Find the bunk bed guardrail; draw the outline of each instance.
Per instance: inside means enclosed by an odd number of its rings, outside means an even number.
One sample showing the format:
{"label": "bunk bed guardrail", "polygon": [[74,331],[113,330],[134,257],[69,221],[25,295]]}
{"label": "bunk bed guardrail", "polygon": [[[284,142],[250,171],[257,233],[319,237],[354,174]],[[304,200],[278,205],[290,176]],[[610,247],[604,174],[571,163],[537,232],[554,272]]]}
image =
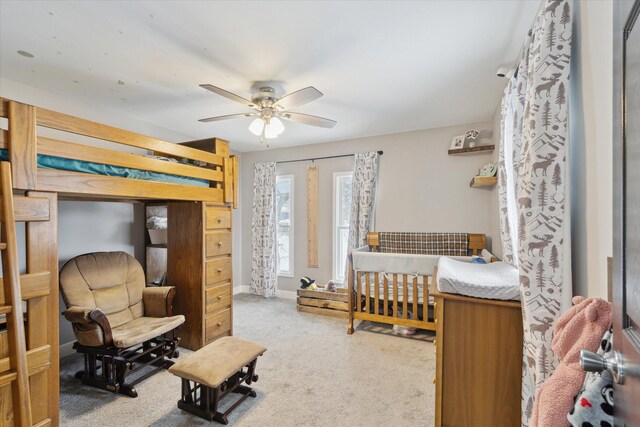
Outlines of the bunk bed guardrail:
{"label": "bunk bed guardrail", "polygon": [[[237,204],[237,182],[238,166],[237,157],[229,155],[228,142],[220,139],[213,139],[213,153],[184,144],[173,143],[42,108],[0,98],[0,117],[8,118],[8,130],[0,129],[0,149],[7,150],[13,173],[14,189],[47,191],[79,196],[104,196],[143,199],[166,199],[204,201]],[[39,156],[111,166],[208,182],[206,187],[176,183],[111,176],[51,168],[39,167]],[[136,154],[51,138],[38,135],[37,127],[52,129],[67,134],[73,134],[148,151],[155,155],[182,161],[186,159],[189,164],[167,161]]]}

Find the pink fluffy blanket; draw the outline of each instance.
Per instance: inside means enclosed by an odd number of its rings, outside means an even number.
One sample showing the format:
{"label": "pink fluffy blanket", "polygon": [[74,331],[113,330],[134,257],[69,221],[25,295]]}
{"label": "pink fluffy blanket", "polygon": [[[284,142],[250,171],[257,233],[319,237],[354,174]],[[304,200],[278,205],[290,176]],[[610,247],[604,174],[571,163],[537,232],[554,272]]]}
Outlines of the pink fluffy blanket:
{"label": "pink fluffy blanket", "polygon": [[578,296],[573,298],[574,305],[559,318],[554,330],[552,342],[552,348],[560,362],[553,373],[538,389],[536,393],[534,408],[530,423],[530,427],[554,427],[569,426],[567,415],[573,406],[574,399],[581,389],[585,376],[585,372],[581,370],[579,363],[579,354],[581,349],[596,351],[604,333],[609,329],[612,319],[610,303],[600,298],[593,298],[587,299]]}

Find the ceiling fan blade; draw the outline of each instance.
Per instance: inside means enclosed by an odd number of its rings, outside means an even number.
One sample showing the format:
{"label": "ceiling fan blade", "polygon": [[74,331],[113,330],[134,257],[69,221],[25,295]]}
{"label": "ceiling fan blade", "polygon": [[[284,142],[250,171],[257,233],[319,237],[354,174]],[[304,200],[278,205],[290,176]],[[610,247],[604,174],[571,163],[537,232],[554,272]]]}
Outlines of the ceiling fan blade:
{"label": "ceiling fan blade", "polygon": [[289,120],[303,124],[308,125],[326,128],[333,128],[337,123],[336,121],[316,116],[299,113],[291,112],[285,112],[282,117]]}
{"label": "ceiling fan blade", "polygon": [[249,117],[256,116],[259,114],[255,113],[238,113],[240,114],[235,114],[219,116],[201,119],[197,120],[200,122],[209,122],[218,121],[236,118],[243,117]]}
{"label": "ceiling fan blade", "polygon": [[323,96],[321,92],[315,88],[311,86],[307,87],[291,93],[278,100],[274,105],[281,107],[286,110],[295,107],[303,105],[315,100]]}
{"label": "ceiling fan blade", "polygon": [[202,84],[199,86],[219,95],[242,104],[251,108],[255,108],[257,106],[253,102],[240,96],[220,88],[209,84]]}

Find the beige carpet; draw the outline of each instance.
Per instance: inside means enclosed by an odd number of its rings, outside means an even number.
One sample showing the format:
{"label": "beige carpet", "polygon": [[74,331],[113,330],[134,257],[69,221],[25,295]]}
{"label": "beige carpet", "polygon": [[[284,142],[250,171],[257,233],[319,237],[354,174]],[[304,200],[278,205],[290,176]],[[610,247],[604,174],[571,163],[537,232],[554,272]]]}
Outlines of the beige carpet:
{"label": "beige carpet", "polygon": [[[230,415],[230,425],[247,426],[432,426],[434,413],[434,347],[421,336],[415,339],[394,336],[381,332],[376,333],[359,328],[351,337],[346,334],[346,320],[296,312],[294,300],[266,299],[242,293],[234,298],[234,331],[237,336],[265,344],[269,350],[258,360],[257,369],[260,379],[254,385],[258,395],[255,399],[249,398]],[[164,371],[136,385],[140,397],[134,399],[84,386],[72,375],[82,367],[82,360],[77,354],[61,360],[61,425],[68,426],[169,426],[215,425],[179,410],[176,405],[180,392],[180,379]]]}

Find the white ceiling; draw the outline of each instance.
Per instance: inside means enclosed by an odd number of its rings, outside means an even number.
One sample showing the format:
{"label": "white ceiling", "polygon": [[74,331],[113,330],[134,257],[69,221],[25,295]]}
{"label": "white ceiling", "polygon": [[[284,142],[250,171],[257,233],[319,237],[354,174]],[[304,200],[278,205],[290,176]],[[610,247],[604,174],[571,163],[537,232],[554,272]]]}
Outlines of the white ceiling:
{"label": "white ceiling", "polygon": [[[199,123],[196,119],[246,111],[243,106],[197,87],[201,83],[210,83],[248,98],[256,81],[276,81],[286,93],[311,85],[323,92],[325,96],[296,110],[303,113],[318,115],[339,121],[334,129],[323,129],[287,122],[285,132],[271,144],[275,147],[321,142],[491,120],[506,80],[495,77],[497,66],[514,62],[540,2],[536,1],[460,1],[298,2],[272,1],[198,2],[160,1],[0,2],[0,76],[5,78],[113,110],[195,138],[218,136],[229,140],[236,151],[250,151],[262,148],[257,138],[247,131],[251,119],[243,118],[225,122]],[[36,57],[27,59],[16,52],[26,50]]]}

